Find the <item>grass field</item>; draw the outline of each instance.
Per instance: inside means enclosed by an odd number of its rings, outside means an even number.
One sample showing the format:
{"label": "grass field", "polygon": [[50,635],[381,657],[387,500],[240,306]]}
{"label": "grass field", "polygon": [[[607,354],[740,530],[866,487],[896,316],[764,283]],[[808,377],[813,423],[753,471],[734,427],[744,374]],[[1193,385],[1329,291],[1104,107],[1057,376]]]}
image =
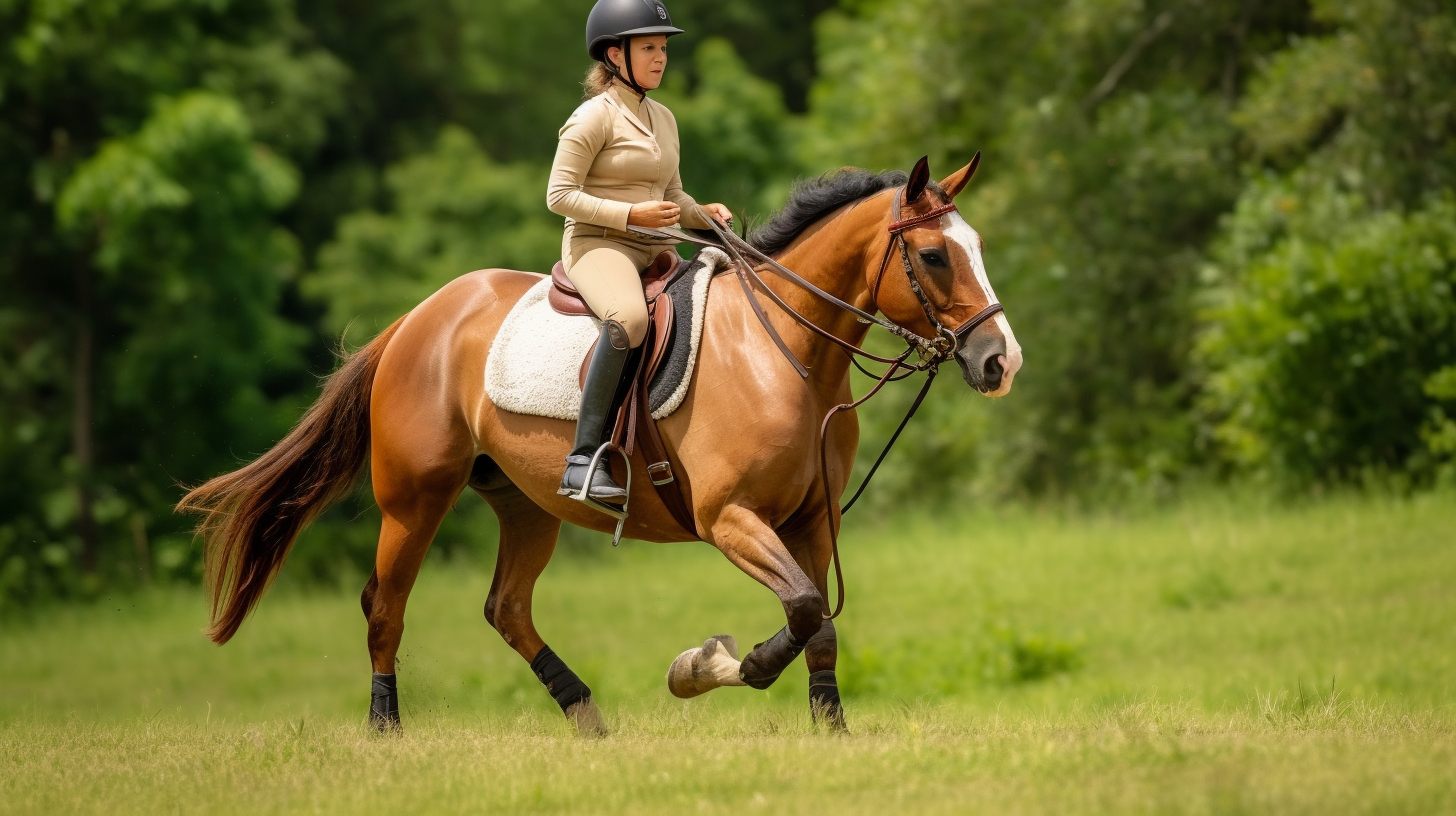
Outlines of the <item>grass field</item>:
{"label": "grass field", "polygon": [[574,548],[550,567],[536,594],[537,622],[549,642],[592,686],[614,734],[604,741],[577,740],[525,665],[480,617],[491,567],[462,561],[431,563],[414,591],[399,674],[406,732],[401,737],[375,738],[363,728],[370,677],[356,587],[331,593],[280,586],[232,644],[214,648],[199,633],[205,612],[199,590],[161,590],[85,607],[55,608],[0,630],[0,813],[1057,813],[1454,813],[1456,800],[1456,500],[1448,493],[1405,500],[1349,497],[1290,507],[1214,498],[1127,518],[1007,511],[1000,516],[953,515],[870,528],[854,518],[843,546],[850,595],[841,623],[840,673],[852,734],[818,734],[808,721],[806,675],[800,661],[768,692],[726,688],[687,703],[669,696],[662,677],[673,656],[716,632],[732,632],[746,647],[783,625],[776,600],[705,545]]}

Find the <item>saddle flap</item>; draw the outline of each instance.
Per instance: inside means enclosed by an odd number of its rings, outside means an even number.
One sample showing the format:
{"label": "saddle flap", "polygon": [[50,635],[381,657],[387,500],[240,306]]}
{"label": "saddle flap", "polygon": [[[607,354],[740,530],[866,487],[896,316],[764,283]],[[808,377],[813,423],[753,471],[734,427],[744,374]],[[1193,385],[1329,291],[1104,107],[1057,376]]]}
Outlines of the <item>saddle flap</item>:
{"label": "saddle flap", "polygon": [[[647,357],[645,364],[639,367],[640,377],[643,393],[647,393],[655,376],[666,360],[668,347],[673,335],[675,320],[675,309],[671,297],[660,297],[653,301],[649,314],[649,335],[645,342]],[[584,387],[589,364],[598,342],[591,346],[581,363],[578,374],[578,382]]]}

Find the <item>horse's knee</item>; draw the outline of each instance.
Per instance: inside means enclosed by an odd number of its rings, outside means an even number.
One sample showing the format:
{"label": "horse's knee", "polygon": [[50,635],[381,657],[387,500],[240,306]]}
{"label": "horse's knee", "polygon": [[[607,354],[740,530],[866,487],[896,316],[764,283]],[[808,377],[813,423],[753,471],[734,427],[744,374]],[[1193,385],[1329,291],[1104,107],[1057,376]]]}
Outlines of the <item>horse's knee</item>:
{"label": "horse's knee", "polygon": [[784,601],[784,607],[790,632],[801,641],[806,641],[820,632],[824,620],[823,616],[824,602],[818,591],[810,591],[797,593]]}

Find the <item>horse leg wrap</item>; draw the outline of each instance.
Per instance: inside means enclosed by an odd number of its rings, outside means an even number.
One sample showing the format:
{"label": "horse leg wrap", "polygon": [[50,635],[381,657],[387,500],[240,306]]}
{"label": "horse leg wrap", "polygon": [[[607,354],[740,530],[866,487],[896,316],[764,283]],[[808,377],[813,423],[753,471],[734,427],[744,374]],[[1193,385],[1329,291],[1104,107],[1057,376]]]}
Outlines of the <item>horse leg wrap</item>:
{"label": "horse leg wrap", "polygon": [[809,680],[809,697],[812,715],[815,722],[823,721],[837,727],[843,727],[843,712],[835,670],[824,670],[811,673]]}
{"label": "horse leg wrap", "polygon": [[804,650],[807,640],[794,636],[788,627],[784,627],[767,641],[757,644],[746,658],[741,663],[739,675],[745,684],[756,689],[766,689],[776,681],[784,669]]}
{"label": "horse leg wrap", "polygon": [[369,720],[371,726],[378,731],[398,730],[400,726],[400,716],[396,677],[394,673],[386,674],[375,672],[373,676],[372,683],[371,704]]}
{"label": "horse leg wrap", "polygon": [[591,690],[548,646],[544,646],[530,664],[537,678],[546,688],[564,712],[577,703],[591,698]]}

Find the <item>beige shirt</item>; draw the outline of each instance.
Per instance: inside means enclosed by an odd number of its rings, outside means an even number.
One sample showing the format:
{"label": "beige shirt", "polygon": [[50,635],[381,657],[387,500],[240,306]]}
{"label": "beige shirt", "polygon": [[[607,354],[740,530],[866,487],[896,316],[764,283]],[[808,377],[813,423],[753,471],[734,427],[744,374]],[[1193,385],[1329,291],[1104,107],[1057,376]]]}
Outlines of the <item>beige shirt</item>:
{"label": "beige shirt", "polygon": [[[642,241],[626,231],[631,205],[650,201],[667,200],[680,206],[682,227],[701,229],[710,226],[693,198],[683,190],[679,174],[679,148],[677,124],[670,110],[652,99],[639,99],[635,93],[615,82],[612,89],[582,103],[562,127],[548,185],[547,204],[551,211],[566,218],[567,242],[576,233],[621,240]],[[577,230],[578,225],[595,225],[603,230]]]}

